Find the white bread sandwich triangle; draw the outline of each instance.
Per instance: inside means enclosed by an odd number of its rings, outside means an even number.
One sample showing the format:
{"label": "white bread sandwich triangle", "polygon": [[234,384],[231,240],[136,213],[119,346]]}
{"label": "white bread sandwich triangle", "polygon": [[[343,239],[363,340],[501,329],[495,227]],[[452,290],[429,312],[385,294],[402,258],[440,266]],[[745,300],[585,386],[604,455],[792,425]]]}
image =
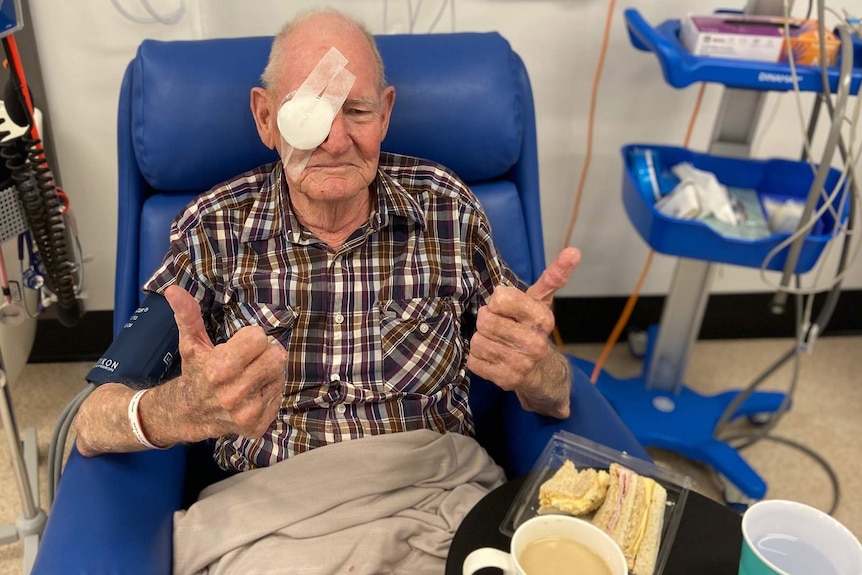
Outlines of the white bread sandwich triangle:
{"label": "white bread sandwich triangle", "polygon": [[605,499],[610,480],[609,474],[603,470],[598,471],[591,468],[579,471],[570,460],[566,460],[553,476],[540,486],[539,495],[540,508],[538,512],[542,514],[549,513],[563,513],[571,515],[584,515],[597,509]]}
{"label": "white bread sandwich triangle", "polygon": [[593,523],[608,533],[615,540],[622,550],[632,575],[653,575],[659,547],[667,496],[666,490],[652,479],[638,475],[630,469],[614,463],[609,466],[610,483],[605,501],[593,517]]}

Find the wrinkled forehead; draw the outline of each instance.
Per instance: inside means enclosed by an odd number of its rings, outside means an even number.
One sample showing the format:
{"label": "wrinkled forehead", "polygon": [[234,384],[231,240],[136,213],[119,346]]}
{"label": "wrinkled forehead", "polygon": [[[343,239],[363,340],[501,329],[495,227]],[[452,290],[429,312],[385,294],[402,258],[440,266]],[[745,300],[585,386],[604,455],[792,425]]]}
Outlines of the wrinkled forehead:
{"label": "wrinkled forehead", "polygon": [[283,60],[279,90],[281,96],[291,93],[307,80],[315,68],[334,47],[347,60],[345,68],[356,77],[354,92],[362,92],[371,88],[374,93],[360,95],[367,96],[376,95],[377,70],[374,55],[363,34],[348,34],[337,36],[326,34],[316,37],[303,32],[299,32],[292,37],[287,39],[286,56]]}

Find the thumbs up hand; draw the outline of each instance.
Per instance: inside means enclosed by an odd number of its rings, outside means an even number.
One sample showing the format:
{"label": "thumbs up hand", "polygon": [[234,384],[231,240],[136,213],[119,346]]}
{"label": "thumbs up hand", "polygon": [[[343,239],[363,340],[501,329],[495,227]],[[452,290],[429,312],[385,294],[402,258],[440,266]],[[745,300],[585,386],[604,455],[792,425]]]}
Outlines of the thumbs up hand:
{"label": "thumbs up hand", "polygon": [[233,433],[253,438],[262,436],[277,415],[282,400],[286,354],[283,347],[271,344],[262,328],[255,326],[242,327],[228,342],[214,346],[207,335],[197,300],[179,286],[169,286],[164,294],[172,309],[179,331],[179,347],[182,360],[182,374],[178,380],[177,407],[186,415],[182,419],[189,441],[197,441]]}
{"label": "thumbs up hand", "polygon": [[554,294],[566,284],[582,257],[578,249],[565,248],[532,286],[523,292],[514,287],[498,286],[486,305],[478,311],[476,333],[472,336],[467,367],[472,372],[493,382],[503,389],[516,392],[525,408],[545,414],[563,418],[569,414],[569,392],[571,384],[567,360],[553,348],[548,339],[554,327],[554,317],[550,307]]}

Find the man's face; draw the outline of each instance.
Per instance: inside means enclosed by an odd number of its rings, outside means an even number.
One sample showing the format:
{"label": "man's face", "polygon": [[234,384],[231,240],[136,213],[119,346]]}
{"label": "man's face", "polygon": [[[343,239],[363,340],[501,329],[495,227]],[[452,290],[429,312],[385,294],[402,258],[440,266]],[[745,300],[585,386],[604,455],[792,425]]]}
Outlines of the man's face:
{"label": "man's face", "polygon": [[278,109],[286,97],[292,95],[308,77],[314,67],[333,45],[348,59],[347,70],[357,77],[341,109],[337,114],[327,139],[313,151],[305,168],[298,174],[288,174],[288,182],[292,193],[304,194],[309,202],[341,202],[364,194],[376,175],[381,143],[386,134],[395,92],[391,87],[378,94],[377,71],[374,56],[364,36],[358,32],[334,35],[307,28],[297,30],[287,39],[286,52],[282,74],[274,89],[275,97],[267,97],[267,116],[266,129],[271,143],[281,151],[284,144],[276,124]]}

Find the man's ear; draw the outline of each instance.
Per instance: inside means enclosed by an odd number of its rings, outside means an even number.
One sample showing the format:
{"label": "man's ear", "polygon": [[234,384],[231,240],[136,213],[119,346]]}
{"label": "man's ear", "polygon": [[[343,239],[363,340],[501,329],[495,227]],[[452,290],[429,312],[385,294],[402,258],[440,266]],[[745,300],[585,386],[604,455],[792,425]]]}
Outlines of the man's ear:
{"label": "man's ear", "polygon": [[278,136],[277,119],[276,115],[270,107],[270,99],[266,90],[260,87],[255,87],[251,89],[250,98],[250,106],[259,136],[262,142],[267,148],[274,149],[278,140]]}
{"label": "man's ear", "polygon": [[392,86],[387,86],[383,91],[381,98],[381,111],[382,117],[381,130],[381,141],[385,138],[388,131],[391,115],[395,100],[395,88]]}

